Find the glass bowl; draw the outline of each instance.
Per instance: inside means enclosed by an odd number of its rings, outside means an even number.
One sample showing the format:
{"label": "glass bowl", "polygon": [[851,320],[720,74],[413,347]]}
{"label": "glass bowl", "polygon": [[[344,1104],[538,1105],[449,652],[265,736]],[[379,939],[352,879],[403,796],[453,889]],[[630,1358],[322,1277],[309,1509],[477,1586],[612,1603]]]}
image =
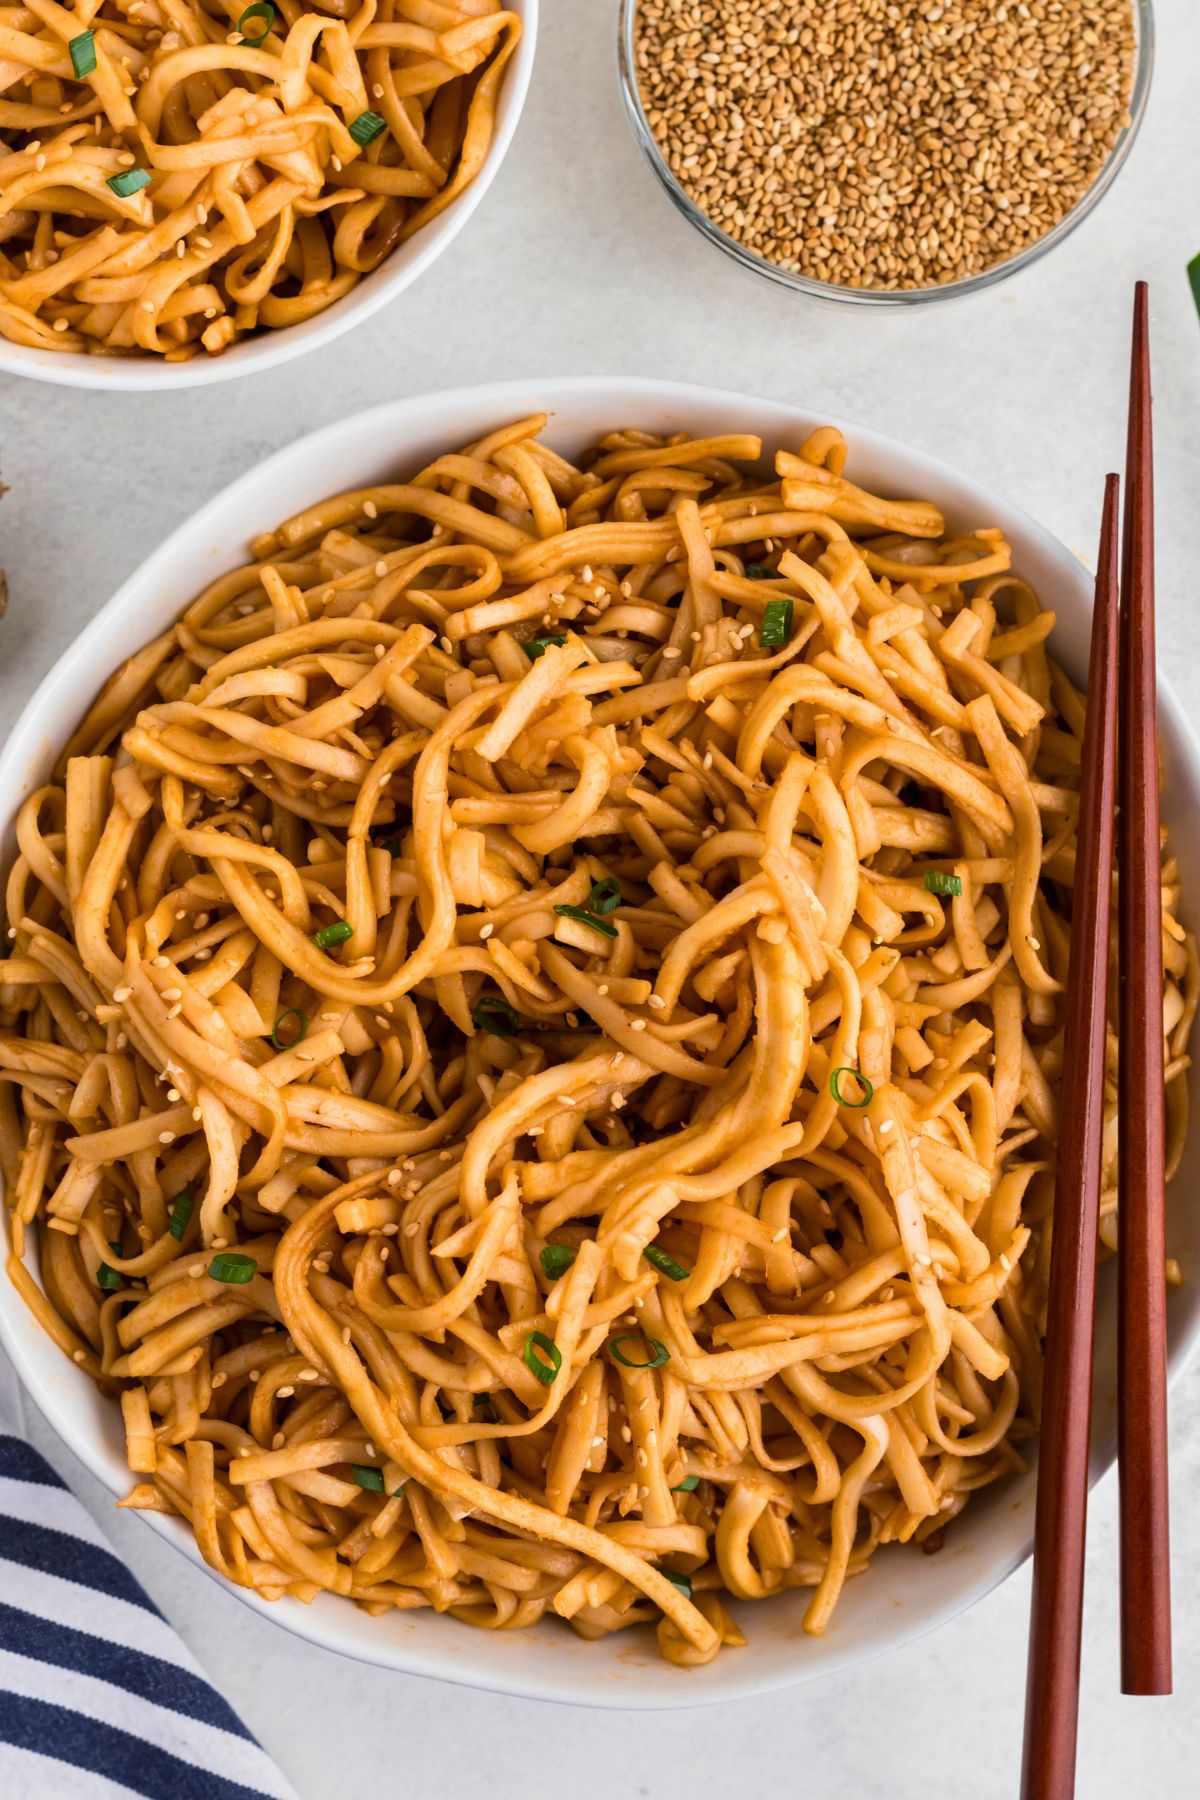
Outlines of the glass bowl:
{"label": "glass bowl", "polygon": [[939,285],[908,289],[864,289],[831,283],[789,271],[743,246],[713,222],[682,188],[663,157],[647,121],[637,81],[634,42],[638,0],[621,0],[618,41],[620,78],[627,115],[636,138],[652,170],[676,208],[708,240],[745,269],[786,288],[817,300],[866,307],[905,306],[964,296],[985,289],[1027,267],[1062,241],[1090,214],[1108,190],[1126,160],[1144,116],[1150,88],[1155,42],[1152,0],[1133,0],[1137,41],[1129,117],[1097,178],[1059,223],[1024,250],[976,274]]}

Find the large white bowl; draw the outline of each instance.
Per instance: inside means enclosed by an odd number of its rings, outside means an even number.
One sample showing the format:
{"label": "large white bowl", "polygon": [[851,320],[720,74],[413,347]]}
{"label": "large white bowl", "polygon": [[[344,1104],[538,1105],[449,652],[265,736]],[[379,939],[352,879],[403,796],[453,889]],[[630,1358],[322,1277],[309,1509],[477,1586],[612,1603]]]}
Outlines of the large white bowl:
{"label": "large white bowl", "polygon": [[211,384],[269,368],[330,342],[393,300],[422,275],[455,238],[485,196],[513,139],[529,88],[537,39],[539,0],[505,0],[508,8],[522,16],[522,34],[505,70],[498,99],[494,136],[476,178],[450,206],[388,257],[341,299],[307,321],[250,336],[216,357],[201,352],[187,362],[169,363],[156,354],[113,356],[39,350],[0,339],[0,370],[56,384],[109,391],[157,391]]}
{"label": "large white bowl", "polygon": [[[608,428],[761,433],[768,447],[797,445],[820,417],[777,403],[659,381],[580,379],[502,384],[395,402],[305,437],[234,483],[168,539],[106,606],[38,688],[0,756],[1,856],[12,854],[14,816],[24,796],[46,777],[58,749],[114,666],[167,626],[205,583],[245,560],[249,537],[340,488],[405,477],[442,450],[457,448],[515,417],[543,409],[552,414],[549,439],[570,455]],[[682,1672],[658,1660],[648,1631],[587,1644],[555,1621],[517,1633],[486,1633],[424,1611],[374,1619],[335,1598],[268,1603],[237,1589],[246,1604],[318,1645],[385,1667],[527,1696],[600,1706],[654,1708],[713,1702],[819,1676],[906,1641],[963,1611],[1013,1571],[1030,1551],[1034,1512],[1034,1478],[1028,1476],[988,1489],[973,1501],[937,1556],[890,1546],[847,1589],[825,1638],[805,1638],[800,1623],[809,1597],[801,1591],[737,1610],[750,1643],[701,1670]],[[1052,647],[1078,681],[1086,669],[1092,582],[1083,565],[1034,520],[934,459],[859,428],[846,427],[855,479],[884,493],[933,498],[960,527],[1001,526],[1013,545],[1016,565],[1060,616]],[[72,1450],[115,1495],[128,1490],[120,1415],[42,1334],[14,1291],[0,1276],[0,1334],[32,1398]],[[1200,749],[1171,692],[1159,689],[1167,807],[1187,894],[1200,890],[1200,844],[1187,823],[1200,815]],[[1169,1220],[1170,1246],[1192,1278],[1169,1307],[1171,1368],[1176,1374],[1200,1333],[1200,1209],[1185,1204],[1200,1180],[1200,1133],[1193,1133]],[[1111,1281],[1101,1281],[1092,1478],[1112,1461],[1115,1441],[1115,1294]],[[147,1513],[146,1523],[205,1568],[189,1530],[178,1520]]]}

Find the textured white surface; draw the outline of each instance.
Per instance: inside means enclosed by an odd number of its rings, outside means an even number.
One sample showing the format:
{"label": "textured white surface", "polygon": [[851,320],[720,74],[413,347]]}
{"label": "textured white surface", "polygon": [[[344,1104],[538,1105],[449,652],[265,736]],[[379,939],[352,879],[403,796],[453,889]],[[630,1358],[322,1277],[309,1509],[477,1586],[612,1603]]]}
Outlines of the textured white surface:
{"label": "textured white surface", "polygon": [[[396,305],[314,358],[214,390],[158,397],[106,396],[0,381],[1,473],[11,489],[0,508],[0,554],[13,595],[0,635],[0,731],[81,624],[157,541],[236,473],[304,430],[387,397],[508,374],[619,372],[704,381],[823,406],[937,452],[1020,503],[1090,558],[1103,472],[1121,460],[1130,282],[1140,274],[1152,281],[1157,388],[1161,662],[1200,717],[1200,628],[1193,589],[1200,562],[1200,334],[1183,271],[1200,242],[1200,121],[1193,88],[1200,57],[1200,10],[1193,0],[1158,0],[1159,60],[1148,119],[1124,175],[1092,220],[1048,260],[988,296],[879,318],[808,306],[743,275],[698,240],[662,197],[625,131],[614,74],[615,6],[608,0],[550,0],[526,119],[487,204],[436,268]],[[968,1616],[919,1645],[827,1684],[703,1712],[643,1717],[586,1714],[475,1694],[340,1663],[259,1621],[108,1501],[34,1421],[34,1435],[89,1503],[209,1671],[310,1800],[358,1792],[423,1800],[683,1799],[702,1791],[773,1790],[814,1800],[923,1800],[937,1791],[1006,1800],[1017,1791],[1029,1576],[1018,1576]],[[1193,1793],[1200,1734],[1200,1365],[1173,1394],[1177,1695],[1169,1701],[1117,1697],[1114,1478],[1093,1497],[1079,1784],[1081,1800]],[[195,589],[194,572],[181,571],[181,601]]]}

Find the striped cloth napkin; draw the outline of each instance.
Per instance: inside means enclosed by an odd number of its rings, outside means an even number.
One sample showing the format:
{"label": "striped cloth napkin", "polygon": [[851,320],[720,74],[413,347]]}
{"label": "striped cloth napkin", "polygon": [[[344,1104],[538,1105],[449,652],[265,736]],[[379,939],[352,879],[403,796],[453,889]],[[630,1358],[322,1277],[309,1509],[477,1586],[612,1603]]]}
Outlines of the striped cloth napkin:
{"label": "striped cloth napkin", "polygon": [[0,1795],[8,1800],[297,1800],[295,1791],[214,1687],[81,1505],[44,1459],[24,1439],[19,1388],[10,1367],[0,1351]]}

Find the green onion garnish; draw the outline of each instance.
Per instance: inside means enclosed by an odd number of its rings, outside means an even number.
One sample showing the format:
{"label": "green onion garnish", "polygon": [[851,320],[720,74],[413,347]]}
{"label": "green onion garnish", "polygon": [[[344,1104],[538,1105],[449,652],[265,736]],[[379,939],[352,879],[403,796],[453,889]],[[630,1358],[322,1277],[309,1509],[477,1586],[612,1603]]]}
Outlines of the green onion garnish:
{"label": "green onion garnish", "polygon": [[549,645],[561,646],[566,643],[566,634],[540,634],[525,640],[522,646],[531,660],[538,660]]}
{"label": "green onion garnish", "polygon": [[510,1038],[516,1035],[519,1025],[517,1014],[506,998],[496,995],[484,995],[478,999],[472,1011],[472,1018],[477,1029],[504,1038]]}
{"label": "green onion garnish", "polygon": [[129,198],[151,183],[152,177],[150,172],[142,167],[125,170],[106,179],[106,183],[114,194],[121,198]]}
{"label": "green onion garnish", "polygon": [[925,871],[923,882],[925,890],[936,895],[958,897],[962,895],[963,889],[961,877],[934,870]]}
{"label": "green onion garnish", "polygon": [[[96,1276],[98,1287],[107,1292],[113,1292],[122,1286],[123,1277],[106,1263],[102,1262],[98,1267]],[[109,1240],[110,1246],[114,1254],[119,1256],[121,1252],[120,1240]]]}
{"label": "green onion garnish", "polygon": [[[239,18],[237,28],[245,43],[252,47],[262,44],[273,29],[276,16],[276,10],[269,0],[256,0],[256,3],[248,7]],[[258,35],[251,35],[246,29],[248,21],[263,20],[262,28]]]}
{"label": "green onion garnish", "polygon": [[776,572],[765,564],[757,563],[744,566],[743,574],[745,578],[756,580],[774,578]]}
{"label": "green onion garnish", "polygon": [[576,1258],[576,1251],[570,1245],[550,1244],[543,1248],[540,1254],[541,1267],[548,1278],[556,1281],[569,1270]]}
{"label": "green onion garnish", "polygon": [[553,1340],[540,1331],[535,1330],[531,1333],[524,1346],[523,1357],[526,1365],[543,1385],[550,1386],[562,1364],[562,1356]]}
{"label": "green onion garnish", "polygon": [[607,938],[616,939],[618,935],[617,929],[602,919],[596,917],[584,908],[569,904],[556,904],[552,909],[557,915],[568,917],[589,926]]}
{"label": "green onion garnish", "polygon": [[689,1576],[665,1569],[658,1571],[683,1593],[684,1597],[690,1601],[692,1597],[692,1583]]}
{"label": "green onion garnish", "polygon": [[670,1490],[673,1492],[689,1493],[695,1491],[699,1484],[699,1477],[695,1475],[688,1475],[685,1479]]}
{"label": "green onion garnish", "polygon": [[793,600],[789,599],[771,599],[766,603],[760,630],[760,644],[764,647],[783,647],[791,638],[793,619]]}
{"label": "green onion garnish", "polygon": [[386,128],[386,120],[373,111],[365,111],[349,124],[349,133],[355,143],[364,148],[373,142]]}
{"label": "green onion garnish", "polygon": [[[873,1085],[859,1070],[848,1066],[843,1066],[834,1070],[830,1078],[830,1089],[836,1103],[859,1111],[869,1105],[874,1093]],[[865,1097],[859,1101],[849,1098],[840,1091],[839,1081],[842,1076],[852,1076],[861,1086],[865,1093]]]}
{"label": "green onion garnish", "polygon": [[192,1195],[184,1193],[176,1198],[172,1207],[168,1228],[170,1235],[178,1241],[182,1242],[194,1209],[195,1201]]}
{"label": "green onion garnish", "polygon": [[[670,1358],[670,1353],[660,1341],[645,1333],[633,1332],[623,1334],[609,1341],[609,1348],[615,1360],[624,1366],[637,1369],[662,1367]],[[619,1347],[625,1343],[640,1343],[648,1347],[651,1352],[649,1360],[641,1361],[626,1356]]]}
{"label": "green onion garnish", "polygon": [[[277,1049],[283,1051],[294,1047],[302,1041],[307,1034],[308,1024],[307,1016],[301,1009],[291,1008],[277,1016],[269,1041]],[[281,1028],[290,1020],[298,1021],[294,1032],[289,1028],[281,1039]]]}
{"label": "green onion garnish", "polygon": [[589,893],[585,908],[593,914],[605,915],[615,910],[622,902],[622,892],[619,879],[609,876],[594,883]]}
{"label": "green onion garnish", "polygon": [[666,1252],[655,1245],[649,1245],[642,1252],[644,1257],[651,1265],[674,1281],[682,1281],[689,1278],[691,1271],[679,1264]]}
{"label": "green onion garnish", "polygon": [[214,1280],[233,1285],[242,1285],[251,1281],[257,1271],[257,1264],[254,1258],[238,1252],[222,1252],[215,1255],[209,1264],[208,1273]]}
{"label": "green onion garnish", "polygon": [[320,928],[313,936],[313,941],[316,947],[323,950],[338,946],[348,941],[353,935],[353,926],[347,920],[339,920]]}
{"label": "green onion garnish", "polygon": [[[382,1471],[370,1465],[351,1465],[352,1478],[359,1487],[366,1491],[382,1493],[386,1492]],[[390,1497],[397,1497],[402,1491],[404,1482],[401,1486],[392,1492]]]}
{"label": "green onion garnish", "polygon": [[97,69],[97,62],[94,38],[94,30],[90,29],[69,40],[68,46],[76,79],[82,79]]}
{"label": "green onion garnish", "polygon": [[1199,313],[1200,311],[1200,253],[1187,265],[1187,273],[1194,302]]}

